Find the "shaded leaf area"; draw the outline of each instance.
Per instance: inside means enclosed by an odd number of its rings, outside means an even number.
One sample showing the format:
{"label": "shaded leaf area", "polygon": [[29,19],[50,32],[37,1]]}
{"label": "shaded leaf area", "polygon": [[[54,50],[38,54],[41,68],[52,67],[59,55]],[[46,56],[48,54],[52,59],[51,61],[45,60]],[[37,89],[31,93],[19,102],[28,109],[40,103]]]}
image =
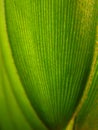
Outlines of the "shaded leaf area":
{"label": "shaded leaf area", "polygon": [[69,0],[24,0],[16,0],[18,1],[12,0],[5,0],[5,13],[8,35],[11,48],[16,67],[18,71],[19,76],[29,100],[32,105],[38,116],[44,123],[49,129],[63,129],[67,124],[75,110],[81,97],[86,84],[89,73],[91,66],[94,49],[95,44],[96,22],[96,0],[73,0],[73,2]]}
{"label": "shaded leaf area", "polygon": [[93,73],[94,73],[93,77],[89,78],[91,79],[90,83],[91,81],[91,85],[89,90],[88,93],[86,100],[85,100],[83,105],[78,114],[76,118],[75,125],[75,130],[97,130],[98,128],[98,45],[97,43],[95,57],[94,61],[95,59],[95,64],[93,69]]}

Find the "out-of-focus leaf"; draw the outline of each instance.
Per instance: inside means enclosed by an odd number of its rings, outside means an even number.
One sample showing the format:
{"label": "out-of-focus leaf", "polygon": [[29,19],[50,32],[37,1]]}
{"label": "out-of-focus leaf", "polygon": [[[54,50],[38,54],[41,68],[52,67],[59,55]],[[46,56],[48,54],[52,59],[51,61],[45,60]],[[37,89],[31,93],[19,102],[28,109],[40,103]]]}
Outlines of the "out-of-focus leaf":
{"label": "out-of-focus leaf", "polygon": [[[89,77],[88,83],[87,86],[88,84],[87,88],[89,85],[89,90],[87,96],[85,93],[84,97],[84,101],[85,100],[83,105],[81,109],[80,110],[80,111],[76,117],[75,126],[75,130],[97,130],[98,128],[98,40],[97,42],[95,52],[94,61],[93,59],[94,64],[93,62],[91,73]],[[98,37],[98,32],[97,34],[97,39]]]}
{"label": "out-of-focus leaf", "polygon": [[32,130],[32,129],[29,124],[28,122],[21,111],[19,107],[13,94],[11,90],[9,81],[6,74],[5,70],[2,64],[2,62],[3,64],[2,59],[0,54],[0,130],[16,130],[14,129],[20,130],[24,129],[28,130]]}
{"label": "out-of-focus leaf", "polygon": [[[97,0],[72,0],[74,1],[66,0],[20,0],[5,0],[5,10],[6,24],[8,36],[13,56],[18,73],[21,81],[29,100],[37,114],[47,127],[51,129],[61,129],[67,124],[75,110],[78,104],[81,97],[87,81],[91,66],[94,49],[95,43],[96,21],[97,21],[96,14],[96,4]],[[18,93],[20,91],[17,89]],[[3,42],[0,44],[4,44]]]}

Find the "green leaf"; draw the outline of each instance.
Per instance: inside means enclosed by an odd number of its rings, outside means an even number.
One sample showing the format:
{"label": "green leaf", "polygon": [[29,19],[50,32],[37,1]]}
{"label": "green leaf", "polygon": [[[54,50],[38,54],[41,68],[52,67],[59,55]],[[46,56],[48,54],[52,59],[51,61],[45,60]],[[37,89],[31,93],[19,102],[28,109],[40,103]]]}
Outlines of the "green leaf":
{"label": "green leaf", "polygon": [[20,108],[19,107],[17,101],[16,103],[16,99],[10,87],[10,84],[4,68],[1,61],[2,61],[1,54],[0,56],[0,64],[1,62],[0,66],[1,64],[0,68],[1,66],[0,71],[0,130],[8,130],[6,129],[12,130],[16,129],[20,130],[22,129],[31,130],[31,128],[27,120],[26,119],[25,117],[24,119],[24,114],[22,113]]}
{"label": "green leaf", "polygon": [[[1,40],[1,50],[4,60],[4,65],[13,90],[20,107],[24,113],[25,116],[28,120],[33,128],[37,130],[41,129],[42,130],[46,129],[46,127],[52,130],[61,130],[67,125],[73,114],[80,100],[86,85],[90,71],[91,67],[94,50],[95,42],[96,24],[97,18],[96,7],[97,0],[72,0],[74,1],[66,0],[20,0],[5,0],[4,5],[0,6],[6,11],[0,14],[5,16],[4,26],[6,24],[6,30],[0,34]],[[14,62],[16,66],[17,72],[16,71],[12,61],[7,55],[10,51],[6,52],[10,44],[12,54]],[[9,43],[5,38],[5,32],[9,40]],[[24,98],[26,103],[22,102]],[[1,4],[4,0],[0,0]],[[18,78],[20,78],[21,83],[20,83]],[[8,43],[9,45],[4,45]]]}
{"label": "green leaf", "polygon": [[[88,95],[87,93],[86,95],[84,91],[84,102],[81,109],[80,110],[77,116],[76,115],[75,124],[75,130],[97,130],[98,128],[98,40],[96,46],[95,51],[95,55],[94,55],[92,67],[88,82],[87,87],[88,87],[86,91],[88,91]],[[97,34],[98,35],[98,31]],[[98,38],[98,36],[96,37]]]}
{"label": "green leaf", "polygon": [[[4,2],[1,0],[0,1],[0,18],[2,18],[2,20],[0,20],[0,126],[4,127],[2,128],[3,130],[10,129],[8,130],[13,130],[13,126],[12,128],[13,123],[8,123],[12,121],[10,121],[10,117],[9,117],[11,113],[5,111],[8,111],[5,109],[7,109],[14,111],[14,108],[16,114],[19,115],[18,109],[20,108],[21,111],[20,116],[22,116],[23,115],[25,119],[24,124],[27,124],[27,122],[28,122],[31,128],[35,130],[46,130],[46,128],[42,122],[41,121],[36,114],[36,113],[33,108],[32,108],[30,103],[25,92],[19,79],[19,77],[17,73],[11,52],[9,44],[8,39],[6,28],[5,17],[4,12],[5,14],[4,7]],[[11,95],[14,95],[14,102],[18,102],[16,103],[18,107],[15,108],[13,105],[14,104],[10,101],[9,102],[13,104],[11,105],[11,104],[9,105],[7,106],[8,103],[8,101],[3,98],[4,96],[2,95],[5,95],[7,97]],[[20,123],[17,123],[17,126],[16,129],[20,126],[24,127],[20,129],[22,129],[26,128],[25,125],[23,125],[23,121],[22,123],[19,117],[17,118],[16,118],[15,122],[20,120]],[[4,88],[4,91],[9,90],[9,92],[7,94],[2,92],[2,88]],[[6,85],[4,86],[4,81]],[[5,75],[5,79],[4,77],[3,75]],[[4,112],[2,111],[3,109],[4,111]],[[16,117],[15,115],[14,119]],[[3,72],[2,70],[3,68]],[[3,85],[2,83],[3,81]],[[13,99],[9,99],[11,100]],[[3,104],[4,102],[4,106]],[[6,127],[5,125],[6,123]],[[15,127],[14,129],[15,130]]]}

